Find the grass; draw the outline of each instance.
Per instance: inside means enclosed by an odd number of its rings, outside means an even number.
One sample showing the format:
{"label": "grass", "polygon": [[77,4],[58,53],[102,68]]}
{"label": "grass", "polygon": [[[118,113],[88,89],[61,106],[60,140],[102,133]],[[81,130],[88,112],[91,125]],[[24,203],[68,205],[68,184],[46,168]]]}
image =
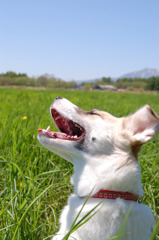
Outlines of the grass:
{"label": "grass", "polygon": [[[45,128],[50,125],[52,130],[56,130],[49,113],[49,108],[54,98],[57,96],[65,97],[83,109],[88,110],[95,108],[107,111],[118,117],[126,115],[133,112],[145,104],[150,104],[155,111],[159,114],[159,105],[158,103],[159,95],[146,95],[119,93],[89,92],[71,91],[48,91],[32,90],[10,89],[0,89],[0,180],[0,239],[7,240],[22,240],[49,239],[53,236],[58,229],[58,218],[62,208],[66,204],[68,196],[72,190],[72,186],[69,183],[70,176],[73,172],[72,165],[61,158],[42,147],[37,140],[37,128]],[[143,202],[151,207],[157,219],[159,219],[159,173],[158,169],[159,159],[159,133],[152,141],[143,146],[140,156],[140,162],[142,169],[142,179],[145,195]]]}

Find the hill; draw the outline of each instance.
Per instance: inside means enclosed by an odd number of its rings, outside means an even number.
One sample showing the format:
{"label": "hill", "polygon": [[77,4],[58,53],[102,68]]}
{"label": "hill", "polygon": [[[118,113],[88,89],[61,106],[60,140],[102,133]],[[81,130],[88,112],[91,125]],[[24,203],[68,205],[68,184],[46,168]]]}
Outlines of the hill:
{"label": "hill", "polygon": [[149,78],[153,76],[159,76],[159,70],[151,68],[144,68],[144,69],[137,71],[136,71],[129,73],[123,75],[118,78],[118,79],[125,78]]}

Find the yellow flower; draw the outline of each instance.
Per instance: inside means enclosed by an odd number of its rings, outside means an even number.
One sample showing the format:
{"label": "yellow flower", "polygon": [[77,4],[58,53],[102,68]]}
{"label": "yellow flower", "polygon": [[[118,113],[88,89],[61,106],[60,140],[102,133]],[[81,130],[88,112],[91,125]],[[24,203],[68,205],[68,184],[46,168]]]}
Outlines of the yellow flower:
{"label": "yellow flower", "polygon": [[20,187],[22,187],[22,182],[20,182]]}
{"label": "yellow flower", "polygon": [[25,116],[21,118],[23,119],[21,120],[26,120],[27,118],[27,116]]}

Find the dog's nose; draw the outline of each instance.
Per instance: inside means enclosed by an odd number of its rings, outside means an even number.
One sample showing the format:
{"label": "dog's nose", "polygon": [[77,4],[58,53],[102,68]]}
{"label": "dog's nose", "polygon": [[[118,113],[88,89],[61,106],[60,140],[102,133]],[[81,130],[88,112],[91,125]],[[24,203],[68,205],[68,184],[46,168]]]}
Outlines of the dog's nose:
{"label": "dog's nose", "polygon": [[54,99],[62,99],[62,97],[58,96]]}

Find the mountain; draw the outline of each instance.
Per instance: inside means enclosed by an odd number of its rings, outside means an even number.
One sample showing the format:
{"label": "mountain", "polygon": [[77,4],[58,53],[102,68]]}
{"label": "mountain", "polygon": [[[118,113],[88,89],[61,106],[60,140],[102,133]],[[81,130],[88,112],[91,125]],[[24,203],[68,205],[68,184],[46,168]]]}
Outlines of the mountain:
{"label": "mountain", "polygon": [[118,79],[123,78],[149,78],[153,76],[159,76],[159,70],[150,68],[146,68],[139,71],[136,71],[129,73],[123,75],[118,78]]}

